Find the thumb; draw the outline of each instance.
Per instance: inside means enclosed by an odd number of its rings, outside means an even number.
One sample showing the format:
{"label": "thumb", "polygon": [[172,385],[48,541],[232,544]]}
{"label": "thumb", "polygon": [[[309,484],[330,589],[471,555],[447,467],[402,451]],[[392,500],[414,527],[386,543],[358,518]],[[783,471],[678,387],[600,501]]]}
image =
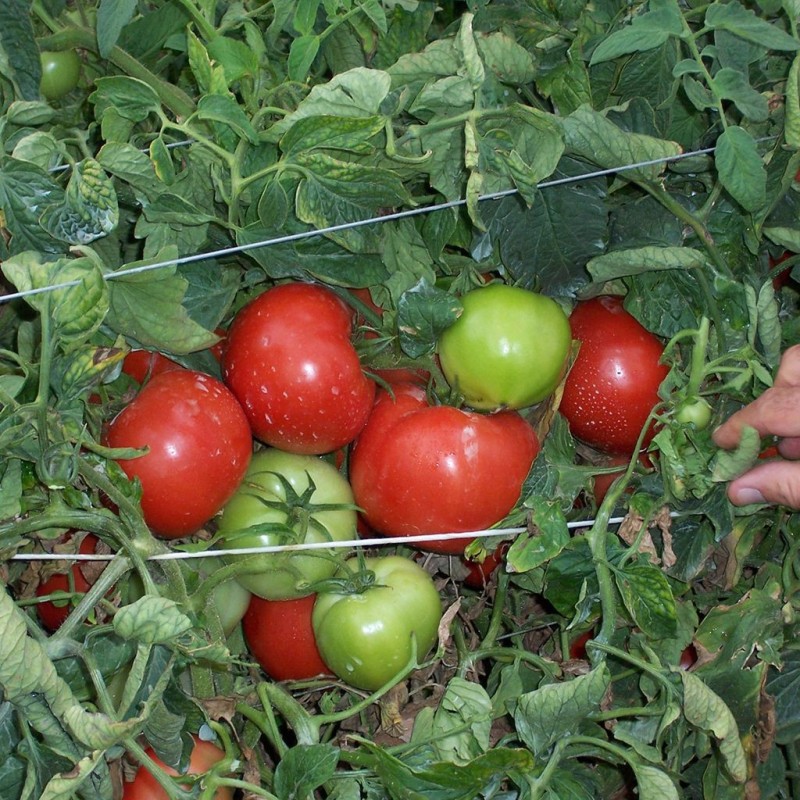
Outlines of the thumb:
{"label": "thumb", "polygon": [[728,488],[728,495],[732,503],[739,506],[757,503],[764,503],[787,506],[796,509],[800,509],[800,462],[777,460],[762,464],[748,471],[731,482]]}

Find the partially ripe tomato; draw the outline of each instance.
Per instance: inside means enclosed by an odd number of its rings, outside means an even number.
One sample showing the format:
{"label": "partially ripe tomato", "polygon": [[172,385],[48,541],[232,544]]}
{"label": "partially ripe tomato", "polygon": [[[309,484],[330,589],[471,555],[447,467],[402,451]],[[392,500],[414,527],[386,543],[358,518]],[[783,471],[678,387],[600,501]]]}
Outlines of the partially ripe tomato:
{"label": "partially ripe tomato", "polygon": [[108,426],[105,441],[108,446],[118,448],[148,448],[147,454],[131,459],[120,459],[119,464],[129,477],[138,479],[142,486],[142,510],[146,522],[156,534],[165,538],[177,538],[195,533],[217,513],[236,491],[248,467],[252,451],[251,432],[244,413],[233,395],[220,381],[202,373],[182,369],[164,372],[151,378],[134,400],[119,413]]}
{"label": "partially ripe tomato", "polygon": [[[367,425],[353,446],[350,461],[350,480],[356,502],[363,510],[367,526],[382,534],[401,536],[482,530],[490,527],[507,515],[519,499],[523,483],[539,451],[538,438],[530,425],[515,411],[504,411],[489,415],[461,410],[450,406],[430,406],[423,388],[410,384],[397,384],[391,394],[381,389]],[[460,554],[471,540],[442,538],[414,546],[436,552]]]}
{"label": "partially ripe tomato", "polygon": [[310,620],[317,594],[311,594],[304,597],[287,600],[266,600],[253,595],[242,622],[243,632],[249,650],[267,674],[275,680],[303,680],[330,673],[319,652]]}
{"label": "partially ripe tomato", "polygon": [[[187,768],[182,772],[164,764],[156,755],[152,748],[147,748],[146,752],[148,756],[158,763],[168,774],[177,777],[182,775],[191,776],[197,776],[205,774],[217,763],[225,757],[224,751],[213,743],[195,738],[195,742]],[[123,800],[169,800],[169,796],[153,776],[145,767],[141,766],[137,771],[132,781],[123,785]],[[213,800],[233,800],[233,789],[228,787],[221,787],[214,793]],[[192,784],[180,782],[185,788]]]}
{"label": "partially ripe tomato", "polygon": [[[622,297],[602,296],[578,304],[570,317],[572,336],[581,343],[577,357],[565,381],[560,411],[568,421],[572,435],[601,451],[620,454],[631,454],[635,450],[638,438],[659,398],[658,389],[668,372],[668,367],[660,362],[664,345],[623,308]],[[644,438],[643,446],[649,442],[654,432],[652,426]]]}
{"label": "partially ripe tomato", "polygon": [[476,409],[489,410],[505,407],[518,409],[540,402],[551,394],[562,378],[571,344],[570,326],[566,315],[558,304],[549,297],[517,287],[496,283],[470,291],[462,297],[463,311],[457,321],[443,332],[437,344],[441,365],[448,382],[462,394],[467,404]]}
{"label": "partially ripe tomato", "polygon": [[[97,567],[96,563],[86,562],[76,562],[72,562],[67,573],[55,573],[40,583],[36,590],[36,597],[44,597],[57,593],[74,593],[75,597],[72,602],[66,599],[41,602],[36,605],[36,612],[42,624],[48,631],[53,632],[61,626],[76,604],[91,586],[94,581],[87,578],[86,571],[93,571],[96,575]],[[82,554],[91,554],[95,552],[99,539],[92,534],[86,534],[80,542],[78,552]]]}
{"label": "partially ripe tomato", "polygon": [[255,436],[263,442],[289,452],[304,454],[327,454],[353,440],[364,426],[374,398],[375,385],[364,373],[351,339],[352,314],[344,302],[323,285],[292,283],[272,287],[253,300],[238,313],[229,329],[223,367],[224,380],[244,408]]}
{"label": "partially ripe tomato", "polygon": [[48,100],[60,99],[76,87],[80,76],[81,62],[77,53],[73,50],[65,50],[61,51],[44,51],[40,53],[41,69],[40,92]]}

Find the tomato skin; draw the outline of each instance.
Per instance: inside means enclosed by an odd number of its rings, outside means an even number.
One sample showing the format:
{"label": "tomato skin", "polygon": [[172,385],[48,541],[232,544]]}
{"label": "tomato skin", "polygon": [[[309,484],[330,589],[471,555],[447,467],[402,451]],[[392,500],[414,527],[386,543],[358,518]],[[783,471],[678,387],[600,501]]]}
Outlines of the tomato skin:
{"label": "tomato skin", "polygon": [[[123,793],[123,800],[169,800],[169,796],[152,775],[144,766],[140,766],[131,782],[124,784]],[[225,757],[224,751],[215,744],[195,738],[195,744],[191,754],[187,770],[182,774],[191,775],[199,775],[204,773]],[[146,752],[148,756],[158,763],[168,774],[175,776],[179,775],[178,771],[166,765],[156,755],[152,748],[147,748]],[[234,793],[232,788],[226,787],[221,787],[215,792],[213,800],[232,800]]]}
{"label": "tomato skin", "polygon": [[[256,452],[240,486],[224,508],[219,523],[220,549],[272,546],[291,543],[292,537],[301,542],[320,542],[334,540],[356,539],[356,511],[351,508],[314,511],[313,504],[354,504],[353,494],[348,482],[334,466],[316,456],[289,453],[271,448]],[[227,557],[228,562],[243,561],[248,565],[247,571],[238,574],[236,580],[255,595],[270,600],[288,600],[309,594],[311,584],[330,577],[338,567],[329,550],[324,552],[274,553]],[[281,482],[282,476],[299,496],[308,489],[310,478],[316,488],[310,498],[311,508],[307,511],[273,507],[267,504],[286,501],[286,491]],[[276,525],[280,530],[253,531],[251,526]]]}
{"label": "tomato skin", "polygon": [[[385,391],[380,391],[368,423],[354,444],[350,460],[350,479],[357,505],[362,508],[368,526],[381,534],[403,536],[418,534],[456,532],[486,529],[505,517],[519,499],[522,485],[539,450],[539,442],[531,426],[515,411],[505,411],[490,415],[460,410],[449,406],[430,406],[421,387],[410,384],[399,384],[392,388],[394,396]],[[413,545],[421,549],[461,555],[471,539],[441,539]]]}
{"label": "tomato skin", "polygon": [[578,636],[570,643],[569,652],[570,659],[577,660],[587,660],[587,652],[586,647],[588,643],[593,637],[594,629],[589,629]]}
{"label": "tomato skin", "polygon": [[693,426],[697,431],[706,429],[711,422],[712,414],[712,409],[709,403],[703,397],[694,397],[696,398],[686,400],[677,408],[675,416],[677,421],[683,424]]}
{"label": "tomato skin", "polygon": [[249,650],[267,674],[276,681],[303,680],[330,673],[319,652],[310,620],[317,594],[311,594],[300,598],[274,601],[253,596],[242,621],[244,636]]}
{"label": "tomato skin", "polygon": [[142,385],[155,375],[172,370],[183,369],[181,365],[158,352],[140,349],[136,349],[128,353],[123,360],[122,371],[138,383]]}
{"label": "tomato skin", "polygon": [[267,444],[293,453],[320,454],[331,452],[353,440],[366,422],[374,398],[375,384],[363,373],[357,353],[350,339],[352,316],[346,305],[331,291],[321,285],[293,283],[273,286],[253,300],[237,314],[228,332],[223,368],[224,380],[242,404],[255,436]]}
{"label": "tomato skin", "polygon": [[149,447],[149,453],[134,459],[120,459],[119,464],[130,478],[138,478],[142,485],[142,510],[146,522],[156,534],[164,538],[177,538],[195,533],[217,513],[238,488],[248,466],[252,451],[252,439],[247,419],[235,398],[221,382],[203,373],[183,369],[164,372],[151,378],[133,401],[114,418],[106,430],[106,444],[111,447]]}
{"label": "tomato skin", "polygon": [[502,283],[496,283],[472,290],[462,297],[463,312],[457,321],[443,332],[438,343],[439,359],[447,381],[462,393],[468,405],[476,409],[489,410],[505,407],[518,409],[538,403],[551,394],[562,378],[571,345],[571,334],[567,316],[556,302],[547,296]]}
{"label": "tomato skin", "polygon": [[[373,691],[388,683],[409,660],[412,653],[412,633],[416,640],[418,661],[423,658],[436,641],[441,614],[441,600],[431,577],[422,567],[401,555],[365,559],[365,567],[375,573],[375,584],[359,594],[332,592],[319,593],[312,614],[313,631],[323,660],[338,677],[356,688]],[[347,563],[352,570],[359,569],[358,559],[352,559]]]}
{"label": "tomato skin", "polygon": [[[41,583],[36,589],[36,597],[42,597],[57,592],[72,592],[83,594],[93,585],[85,576],[81,566],[83,562],[73,562],[70,567],[71,579],[69,573],[55,573]],[[50,632],[56,631],[64,622],[74,606],[70,603],[62,601],[54,602],[49,601],[36,604],[36,612],[44,628]],[[78,552],[82,554],[90,554],[94,553],[99,540],[92,534],[87,534],[81,541]]]}
{"label": "tomato skin", "polygon": [[[578,304],[569,319],[573,336],[582,343],[577,357],[565,381],[560,410],[568,422],[575,437],[602,451],[618,454],[633,454],[639,435],[650,413],[659,401],[658,388],[668,372],[668,367],[659,361],[663,352],[663,344],[623,308],[621,296],[602,296]],[[652,427],[644,438],[643,446],[649,442],[654,432]]]}
{"label": "tomato skin", "polygon": [[79,56],[74,50],[65,50],[61,51],[44,51],[40,52],[41,69],[40,92],[48,100],[54,100],[59,99],[67,94],[75,88],[80,77],[81,63]]}

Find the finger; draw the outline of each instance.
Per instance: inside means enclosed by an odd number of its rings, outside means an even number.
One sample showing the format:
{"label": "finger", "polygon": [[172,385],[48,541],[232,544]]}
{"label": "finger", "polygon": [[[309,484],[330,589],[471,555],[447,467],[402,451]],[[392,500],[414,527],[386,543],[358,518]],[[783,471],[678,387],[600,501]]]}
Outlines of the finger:
{"label": "finger", "polygon": [[791,460],[800,460],[800,438],[796,437],[787,437],[778,442],[777,447],[779,452],[783,458]]}
{"label": "finger", "polygon": [[713,441],[720,447],[727,449],[735,447],[740,440],[743,427],[748,426],[755,428],[761,437],[773,435],[782,438],[800,437],[800,387],[771,387],[753,402],[736,412],[724,423],[715,430],[712,435]]}
{"label": "finger", "polygon": [[782,356],[778,371],[774,383],[774,387],[796,387],[800,386],[800,345],[796,345],[787,349]]}
{"label": "finger", "polygon": [[728,495],[732,503],[739,506],[755,503],[764,503],[787,506],[796,509],[800,509],[800,463],[778,460],[759,465],[731,482],[728,488]]}

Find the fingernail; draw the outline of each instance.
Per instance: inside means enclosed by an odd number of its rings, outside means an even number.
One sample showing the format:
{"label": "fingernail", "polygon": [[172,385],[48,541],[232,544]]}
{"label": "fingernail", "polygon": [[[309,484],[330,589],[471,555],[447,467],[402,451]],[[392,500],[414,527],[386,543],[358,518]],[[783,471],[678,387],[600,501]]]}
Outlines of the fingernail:
{"label": "fingernail", "polygon": [[765,503],[766,501],[762,493],[758,489],[746,487],[738,490],[736,498],[738,504],[745,505],[760,503]]}

